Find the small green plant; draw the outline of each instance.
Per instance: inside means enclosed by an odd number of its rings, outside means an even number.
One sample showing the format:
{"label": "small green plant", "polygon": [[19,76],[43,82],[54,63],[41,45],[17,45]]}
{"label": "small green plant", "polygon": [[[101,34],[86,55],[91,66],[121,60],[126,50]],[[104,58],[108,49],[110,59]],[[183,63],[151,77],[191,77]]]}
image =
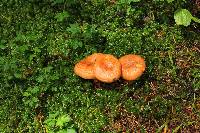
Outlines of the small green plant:
{"label": "small green plant", "polygon": [[200,88],[200,69],[199,69],[195,68],[197,69],[193,69],[192,68],[191,73],[194,79],[193,80],[193,86],[195,90],[199,90]]}
{"label": "small green plant", "polygon": [[[188,26],[190,25],[191,21],[192,20],[198,23],[200,23],[200,19],[198,19],[198,18],[193,16],[190,12],[189,10],[185,9],[179,9],[175,11],[174,16],[175,21],[177,25],[181,25]],[[171,3],[175,0],[167,0],[168,3]],[[187,1],[183,0],[181,0],[185,2]]]}
{"label": "small green plant", "polygon": [[198,23],[200,23],[200,19],[199,19],[196,17],[192,16],[192,14],[186,9],[179,9],[175,12],[174,17],[175,21],[177,25],[182,25],[186,26],[190,25],[191,21],[192,20]]}
{"label": "small green plant", "polygon": [[71,123],[71,119],[69,115],[64,114],[62,115],[58,113],[60,112],[56,112],[54,113],[50,113],[46,120],[44,121],[45,127],[46,128],[48,133],[76,133],[76,130],[74,129],[72,124]]}
{"label": "small green plant", "polygon": [[58,4],[62,4],[66,1],[64,0],[51,0],[52,4],[53,5]]}
{"label": "small green plant", "polygon": [[76,2],[76,0],[51,0],[53,6],[54,5],[59,4],[63,4],[68,3],[66,4],[71,4]]}
{"label": "small green plant", "polygon": [[126,4],[124,3],[128,4],[126,3],[130,4],[132,2],[140,2],[142,0],[119,0],[118,3],[121,4]]}
{"label": "small green plant", "polygon": [[66,11],[62,11],[64,12],[58,13],[56,14],[55,18],[56,18],[58,22],[62,22],[63,21],[70,16],[68,12]]}

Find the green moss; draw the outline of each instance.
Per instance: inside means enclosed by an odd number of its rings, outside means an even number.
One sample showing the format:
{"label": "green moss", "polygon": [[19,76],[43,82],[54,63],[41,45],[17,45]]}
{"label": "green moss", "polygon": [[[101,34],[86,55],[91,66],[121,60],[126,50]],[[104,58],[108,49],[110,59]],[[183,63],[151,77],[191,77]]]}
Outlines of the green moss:
{"label": "green moss", "polygon": [[[45,132],[45,128],[50,129],[54,132],[61,132],[65,130],[73,128],[80,132],[117,132],[130,127],[145,131],[151,128],[158,128],[167,123],[169,127],[174,124],[173,129],[181,125],[181,131],[187,131],[188,123],[193,122],[193,129],[198,123],[199,117],[199,90],[200,86],[199,79],[199,50],[198,46],[200,34],[196,32],[198,25],[194,24],[186,28],[174,25],[171,19],[175,8],[184,3],[176,3],[170,6],[166,3],[156,2],[143,2],[124,4],[114,4],[107,1],[99,1],[93,0],[89,2],[80,1],[55,3],[47,2],[38,3],[33,1],[27,2],[17,1],[3,2],[0,9],[1,13],[0,18],[1,23],[0,34],[0,102],[0,132]],[[95,52],[99,52],[112,54],[118,57],[128,54],[138,54],[145,58],[147,66],[145,73],[138,79],[132,82],[126,82],[121,79],[115,83],[107,84],[82,79],[74,74],[73,67],[78,61]],[[72,120],[60,126],[51,125],[50,114],[55,114],[56,111],[59,115],[55,117],[70,116]],[[136,125],[130,122],[130,119],[136,123]],[[192,111],[186,111],[192,107]],[[63,12],[68,14],[63,16]]]}

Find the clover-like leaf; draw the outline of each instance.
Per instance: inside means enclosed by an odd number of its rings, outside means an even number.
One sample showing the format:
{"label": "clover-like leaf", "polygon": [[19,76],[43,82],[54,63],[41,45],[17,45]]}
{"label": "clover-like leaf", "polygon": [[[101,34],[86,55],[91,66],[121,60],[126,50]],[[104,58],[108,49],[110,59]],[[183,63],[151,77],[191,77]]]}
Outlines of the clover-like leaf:
{"label": "clover-like leaf", "polygon": [[174,18],[177,25],[182,25],[186,26],[190,25],[191,21],[191,20],[193,17],[191,13],[186,9],[180,9],[176,11],[174,15]]}

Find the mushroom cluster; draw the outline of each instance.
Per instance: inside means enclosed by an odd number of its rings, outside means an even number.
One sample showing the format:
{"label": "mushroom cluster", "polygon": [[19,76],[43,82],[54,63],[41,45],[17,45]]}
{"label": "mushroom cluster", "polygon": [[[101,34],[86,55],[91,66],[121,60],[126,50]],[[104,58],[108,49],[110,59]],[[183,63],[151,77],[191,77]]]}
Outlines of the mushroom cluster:
{"label": "mushroom cluster", "polygon": [[117,80],[122,76],[123,79],[128,80],[135,80],[139,77],[141,76],[144,71],[146,66],[145,63],[144,59],[141,56],[132,54],[126,55],[118,59],[112,55],[110,54],[95,53],[85,58],[79,62],[75,65],[74,70],[75,74],[85,79],[96,79],[102,82],[109,83],[111,83]]}

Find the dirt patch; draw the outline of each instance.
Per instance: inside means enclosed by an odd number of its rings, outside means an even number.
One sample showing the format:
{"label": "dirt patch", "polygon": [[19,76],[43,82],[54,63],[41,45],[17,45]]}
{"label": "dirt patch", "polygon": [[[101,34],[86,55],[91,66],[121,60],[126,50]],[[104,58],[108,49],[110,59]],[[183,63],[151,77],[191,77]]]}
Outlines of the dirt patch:
{"label": "dirt patch", "polygon": [[140,130],[139,126],[140,128],[140,122],[139,124],[137,117],[132,114],[128,112],[125,108],[121,107],[119,107],[118,110],[118,115],[116,116],[111,124],[104,127],[102,129],[103,132],[112,132],[110,131],[119,132],[131,132],[138,131]]}

